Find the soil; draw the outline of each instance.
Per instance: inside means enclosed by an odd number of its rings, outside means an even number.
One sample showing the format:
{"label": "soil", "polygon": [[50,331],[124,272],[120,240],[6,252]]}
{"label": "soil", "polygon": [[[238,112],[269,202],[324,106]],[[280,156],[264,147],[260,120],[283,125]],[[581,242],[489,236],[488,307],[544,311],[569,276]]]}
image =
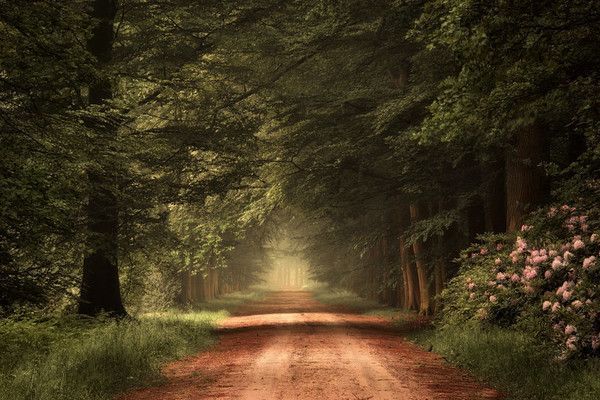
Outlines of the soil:
{"label": "soil", "polygon": [[240,399],[264,400],[285,399],[351,400],[366,399],[424,400],[497,399],[501,397],[497,391],[486,387],[464,372],[446,363],[440,356],[422,349],[402,338],[402,332],[380,317],[355,314],[314,301],[311,292],[297,291],[271,292],[263,301],[245,305],[233,316],[224,321],[218,329],[220,341],[212,350],[169,364],[164,368],[165,384],[131,392],[121,396],[119,400],[163,400]]}

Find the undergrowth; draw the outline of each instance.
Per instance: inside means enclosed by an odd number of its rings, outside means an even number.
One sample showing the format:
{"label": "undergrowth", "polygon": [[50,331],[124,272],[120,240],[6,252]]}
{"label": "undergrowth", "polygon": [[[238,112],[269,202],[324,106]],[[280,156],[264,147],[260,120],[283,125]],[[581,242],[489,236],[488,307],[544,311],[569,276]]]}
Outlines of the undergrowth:
{"label": "undergrowth", "polygon": [[160,368],[165,362],[183,357],[206,348],[216,341],[211,330],[217,322],[227,316],[229,310],[245,301],[257,298],[259,294],[236,293],[203,305],[204,310],[192,310],[187,312],[169,311],[142,315],[136,319],[126,319],[118,321],[107,319],[85,319],[73,317],[56,317],[5,319],[0,322],[0,399],[22,400],[91,400],[110,399],[116,394],[130,388],[142,386],[161,381]]}
{"label": "undergrowth", "polygon": [[409,337],[417,343],[442,355],[450,362],[468,370],[475,376],[506,394],[508,399],[521,400],[595,400],[600,398],[600,359],[576,360],[558,362],[554,360],[552,349],[539,345],[531,335],[505,328],[495,327],[482,328],[473,324],[447,327],[438,330],[428,329],[410,333]]}

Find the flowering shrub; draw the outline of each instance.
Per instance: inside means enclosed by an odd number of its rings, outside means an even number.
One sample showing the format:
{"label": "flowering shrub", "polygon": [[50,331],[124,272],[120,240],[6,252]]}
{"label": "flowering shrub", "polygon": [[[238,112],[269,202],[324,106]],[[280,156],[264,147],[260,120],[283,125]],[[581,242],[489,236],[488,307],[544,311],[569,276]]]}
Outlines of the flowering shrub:
{"label": "flowering shrub", "polygon": [[600,235],[597,224],[599,219],[568,205],[553,207],[533,215],[529,222],[517,234],[491,235],[484,236],[480,245],[471,247],[463,252],[459,260],[461,269],[459,275],[453,279],[443,295],[444,305],[443,322],[447,324],[459,323],[470,320],[525,329],[543,340],[549,340],[556,344],[559,358],[587,355],[600,355]]}

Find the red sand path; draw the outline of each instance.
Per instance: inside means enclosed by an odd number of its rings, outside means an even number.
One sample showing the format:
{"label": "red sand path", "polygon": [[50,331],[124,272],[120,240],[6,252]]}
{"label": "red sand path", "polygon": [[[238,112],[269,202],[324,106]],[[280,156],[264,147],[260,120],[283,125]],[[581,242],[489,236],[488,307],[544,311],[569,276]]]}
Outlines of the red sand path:
{"label": "red sand path", "polygon": [[236,315],[224,321],[219,329],[220,341],[212,350],[170,364],[163,369],[168,381],[162,386],[141,389],[121,396],[120,400],[252,399],[257,400],[286,399],[350,400],[365,399],[424,400],[495,399],[500,397],[496,391],[486,388],[460,370],[447,364],[438,356],[408,342],[382,318],[340,312],[333,307],[316,302],[309,292],[297,291],[271,292],[264,301],[244,305]]}

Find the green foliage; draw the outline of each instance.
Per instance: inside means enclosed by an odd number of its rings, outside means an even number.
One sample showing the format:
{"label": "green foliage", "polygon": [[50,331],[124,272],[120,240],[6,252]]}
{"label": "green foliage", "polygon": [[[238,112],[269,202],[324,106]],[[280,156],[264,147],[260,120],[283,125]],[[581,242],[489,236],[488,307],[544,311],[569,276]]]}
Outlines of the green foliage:
{"label": "green foliage", "polygon": [[0,323],[1,353],[3,361],[0,371],[0,394],[2,398],[27,399],[106,399],[125,389],[143,385],[160,378],[160,367],[165,361],[181,357],[207,347],[215,341],[211,331],[214,323],[226,315],[223,311],[215,312],[202,311],[182,314],[174,312],[144,316],[137,320],[105,321],[50,318],[44,321],[13,320],[5,319]]}
{"label": "green foliage", "polygon": [[442,296],[445,305],[441,322],[442,326],[462,325],[467,321],[475,321],[481,324],[489,323],[506,327],[511,326],[531,334],[540,341],[553,341],[562,358],[578,355],[597,354],[600,347],[600,326],[598,322],[599,302],[597,295],[597,285],[599,274],[597,259],[600,248],[597,220],[598,209],[581,210],[563,204],[533,215],[518,235],[489,235],[482,238],[482,243],[466,249],[460,257],[460,274],[452,280]]}

